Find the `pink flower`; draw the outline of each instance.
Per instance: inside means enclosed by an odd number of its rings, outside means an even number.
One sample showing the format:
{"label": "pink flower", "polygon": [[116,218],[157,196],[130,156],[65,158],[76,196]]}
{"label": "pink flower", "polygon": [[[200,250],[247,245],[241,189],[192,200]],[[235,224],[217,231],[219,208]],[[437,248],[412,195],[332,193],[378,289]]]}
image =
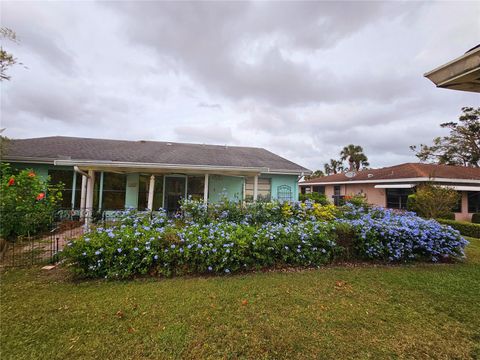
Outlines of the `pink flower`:
{"label": "pink flower", "polygon": [[45,193],[39,193],[37,197],[36,198],[37,201],[41,200],[45,197]]}

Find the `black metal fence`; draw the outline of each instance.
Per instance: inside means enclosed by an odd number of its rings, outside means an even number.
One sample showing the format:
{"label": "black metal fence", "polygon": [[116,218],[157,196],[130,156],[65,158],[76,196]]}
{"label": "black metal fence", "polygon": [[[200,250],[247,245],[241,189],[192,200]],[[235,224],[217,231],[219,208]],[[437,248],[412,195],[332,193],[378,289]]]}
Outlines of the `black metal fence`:
{"label": "black metal fence", "polygon": [[[33,235],[28,234],[7,239],[0,239],[0,267],[24,267],[28,266],[53,263],[57,260],[59,251],[63,249],[67,242],[80,236],[84,230],[83,223],[78,219],[71,216],[66,216],[63,210],[52,215],[52,222],[45,228]],[[24,216],[24,214],[18,214],[18,216]]]}
{"label": "black metal fence", "polygon": [[[56,262],[58,258],[58,253],[63,249],[67,242],[81,236],[85,229],[85,218],[90,226],[108,226],[122,215],[122,211],[109,211],[85,210],[82,212],[79,210],[61,209],[47,217],[50,219],[47,226],[42,225],[39,232],[39,224],[30,218],[27,222],[31,233],[36,231],[35,235],[30,235],[27,231],[27,235],[12,237],[5,239],[0,238],[0,268],[5,267],[23,267],[44,264],[50,264]],[[12,217],[29,217],[29,214],[19,213]],[[144,212],[152,217],[155,212]],[[12,218],[11,213],[8,218]]]}

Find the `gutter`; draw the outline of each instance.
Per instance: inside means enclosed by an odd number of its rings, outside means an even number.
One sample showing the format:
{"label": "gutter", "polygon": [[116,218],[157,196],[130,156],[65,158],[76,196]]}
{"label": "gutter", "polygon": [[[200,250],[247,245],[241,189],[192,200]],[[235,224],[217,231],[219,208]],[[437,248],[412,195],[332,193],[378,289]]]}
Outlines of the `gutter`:
{"label": "gutter", "polygon": [[88,175],[89,174],[79,169],[78,166],[74,166],[74,171],[82,175],[88,177],[86,178],[90,178],[90,176]]}

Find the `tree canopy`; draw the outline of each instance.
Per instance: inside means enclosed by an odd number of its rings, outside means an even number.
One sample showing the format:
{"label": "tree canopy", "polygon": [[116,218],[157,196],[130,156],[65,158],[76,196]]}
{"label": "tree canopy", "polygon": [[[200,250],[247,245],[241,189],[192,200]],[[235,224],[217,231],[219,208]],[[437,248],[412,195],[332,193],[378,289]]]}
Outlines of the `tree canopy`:
{"label": "tree canopy", "polygon": [[441,127],[450,130],[449,135],[441,137],[437,137],[433,139],[433,145],[429,145],[423,144],[410,146],[410,148],[422,162],[431,162],[440,164],[465,166],[474,167],[480,167],[480,107],[476,108],[470,107],[462,107],[462,113],[457,122],[448,122],[440,124]]}
{"label": "tree canopy", "polygon": [[340,151],[341,160],[345,161],[346,160],[349,162],[351,170],[359,171],[361,167],[368,167],[369,165],[368,159],[366,155],[365,155],[361,146],[352,144],[349,144],[343,148],[341,152]]}

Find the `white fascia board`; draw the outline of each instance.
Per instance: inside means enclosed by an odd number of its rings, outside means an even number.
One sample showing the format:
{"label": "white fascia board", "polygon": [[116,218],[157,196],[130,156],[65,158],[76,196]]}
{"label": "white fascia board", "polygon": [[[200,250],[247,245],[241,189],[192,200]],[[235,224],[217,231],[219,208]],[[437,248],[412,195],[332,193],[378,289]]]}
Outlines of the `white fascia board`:
{"label": "white fascia board", "polygon": [[399,179],[377,180],[339,181],[335,182],[320,182],[322,181],[311,183],[299,183],[300,186],[325,185],[337,185],[360,184],[368,184],[375,183],[380,184],[384,183],[417,182],[435,182],[458,183],[469,183],[480,184],[480,180],[468,179],[442,178],[435,178],[421,177],[419,178],[405,178]]}
{"label": "white fascia board", "polygon": [[212,171],[230,171],[257,172],[259,173],[264,172],[268,169],[261,167],[244,167],[222,166],[195,165],[181,164],[144,163],[101,161],[75,160],[55,160],[54,165],[74,166],[83,167],[94,167],[117,168],[128,168],[155,169],[178,170],[184,169],[187,170]]}

